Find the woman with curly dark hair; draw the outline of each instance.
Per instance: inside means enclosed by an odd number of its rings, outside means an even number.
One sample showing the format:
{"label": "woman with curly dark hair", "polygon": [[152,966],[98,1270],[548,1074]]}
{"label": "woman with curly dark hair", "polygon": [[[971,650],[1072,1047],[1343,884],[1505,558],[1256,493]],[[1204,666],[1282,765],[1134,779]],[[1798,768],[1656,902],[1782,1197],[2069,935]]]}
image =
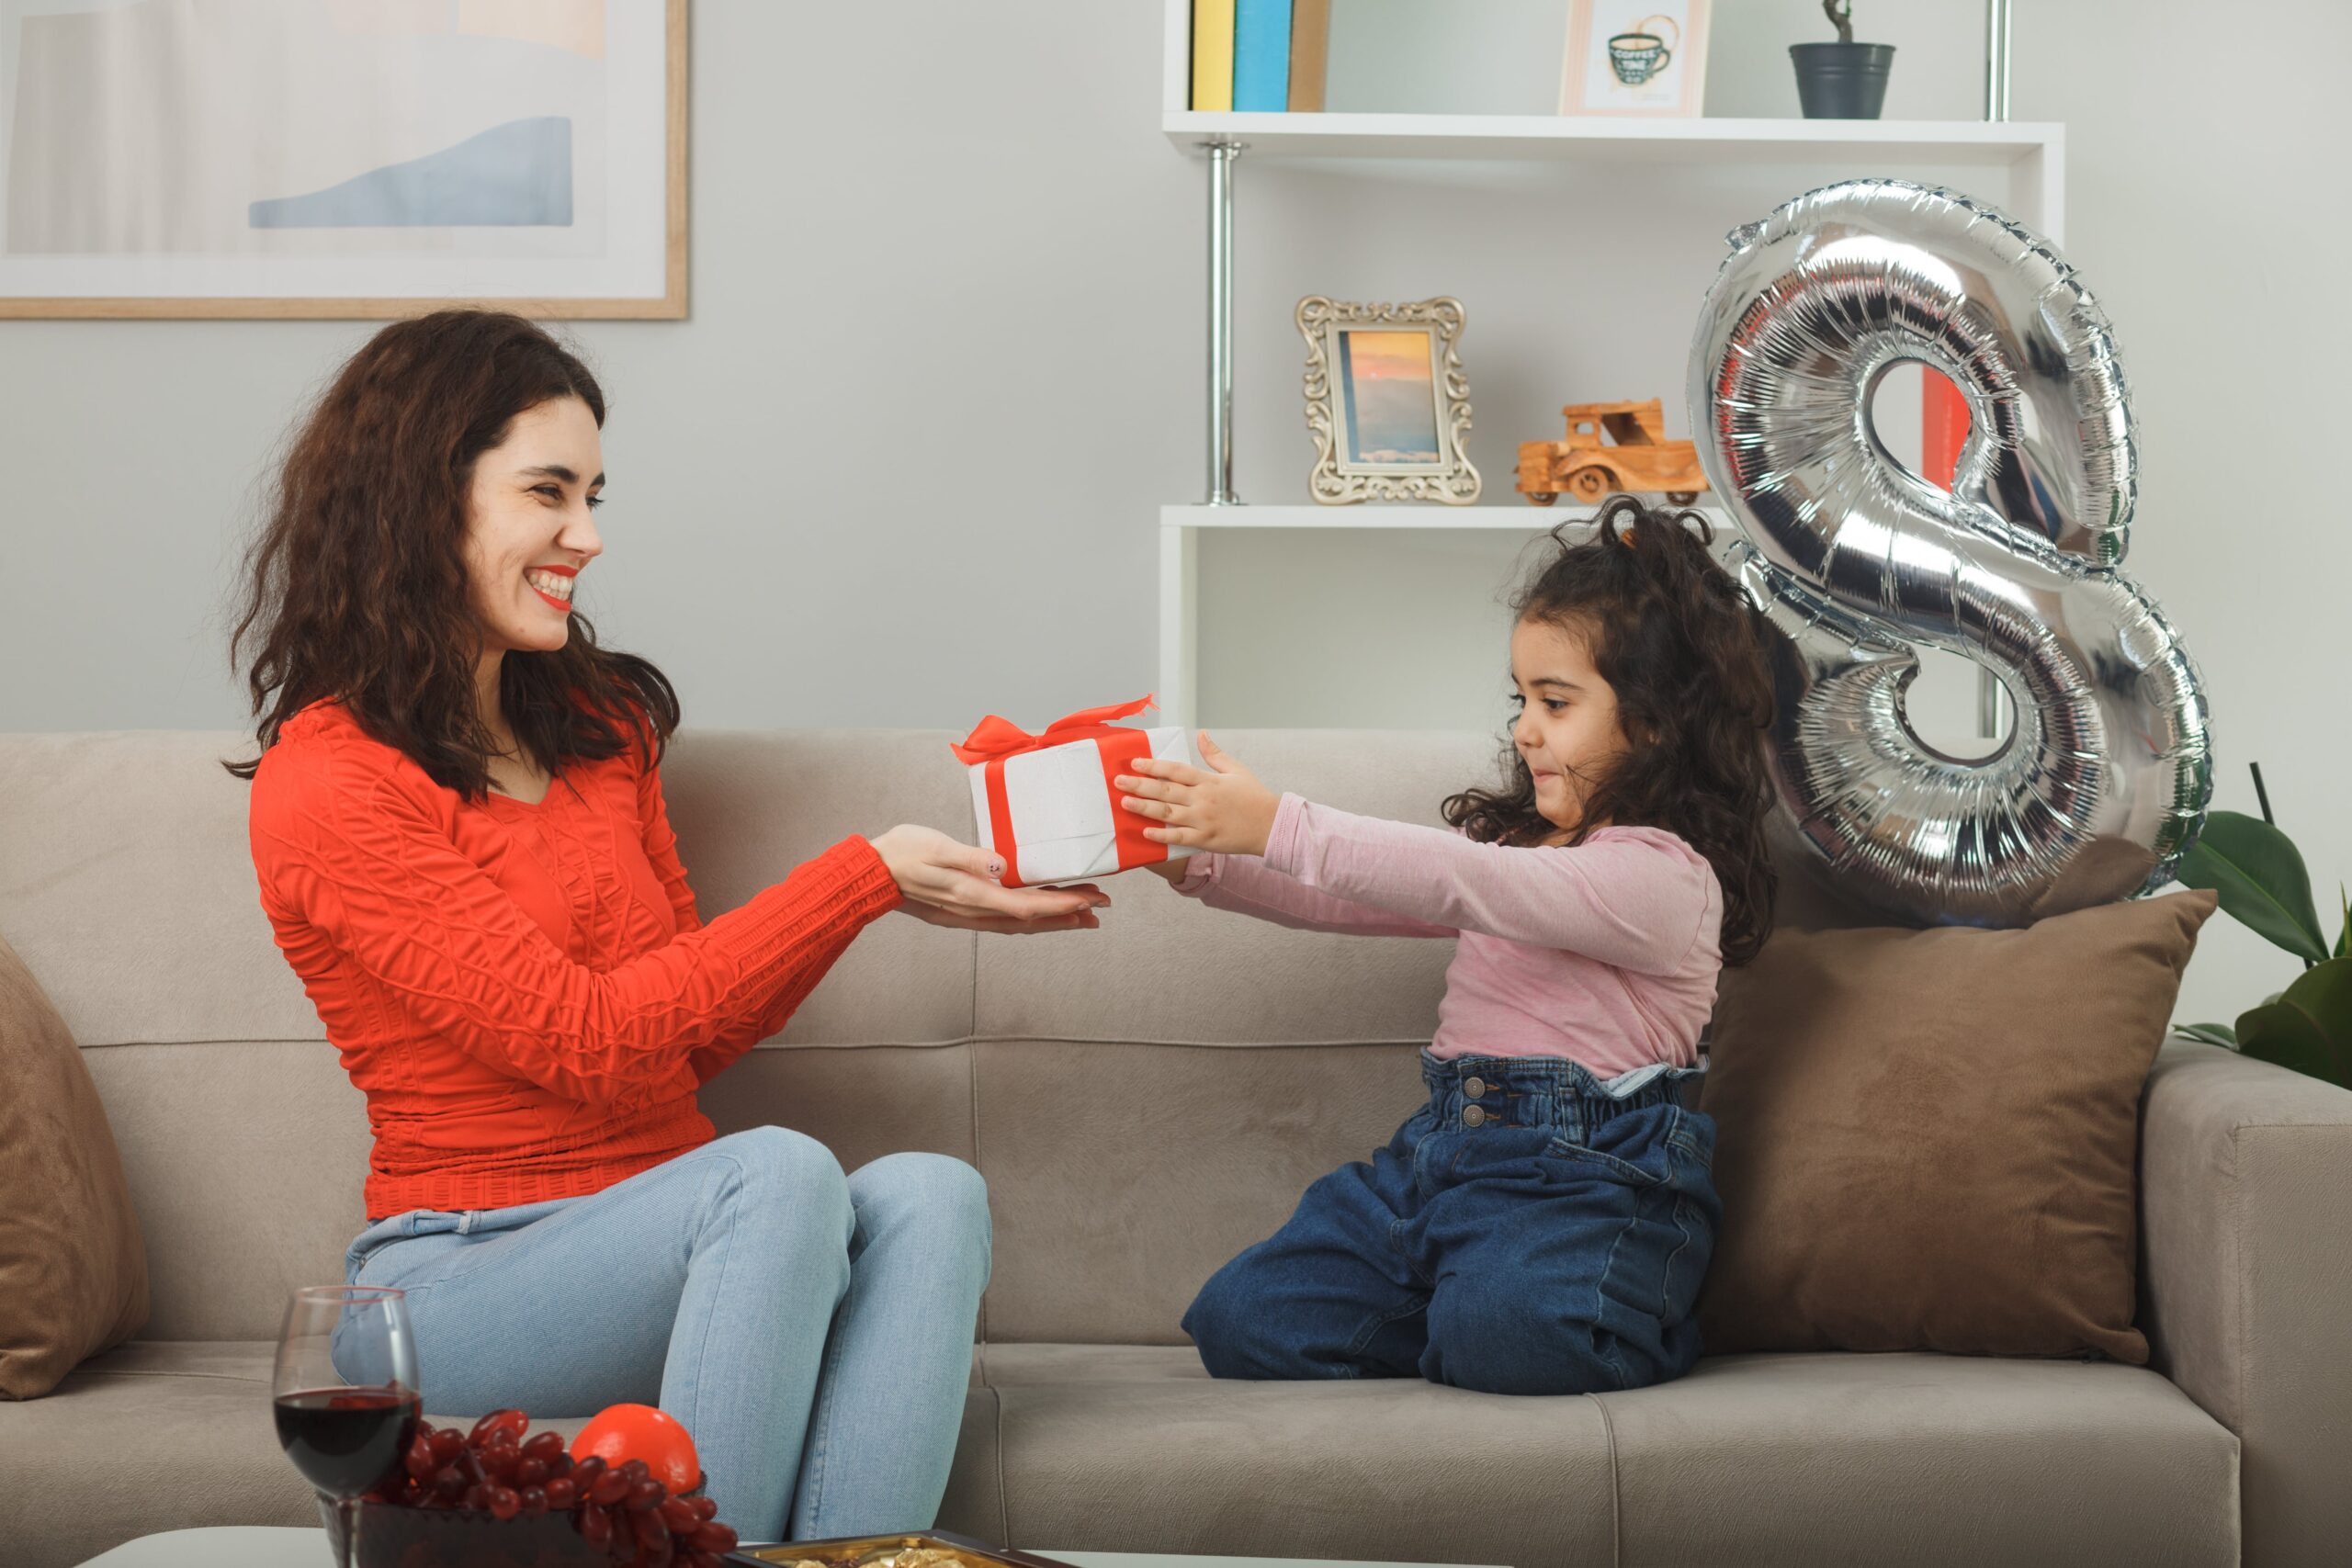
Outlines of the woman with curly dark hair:
{"label": "woman with curly dark hair", "polygon": [[1272,790],[1202,734],[1205,768],[1144,759],[1118,784],[1155,840],[1204,851],[1161,872],[1182,894],[1283,925],[1357,933],[1458,938],[1433,1042],[1421,1055],[1428,1098],[1384,1148],[1313,1183],[1283,1229],[1233,1258],[1206,1282],[1182,1320],[1209,1371],[1219,1377],[1299,1378],[1409,1375],[1493,1393],[1567,1393],[1633,1388],[1680,1377],[1701,1354],[1693,1311],[1722,1213],[1712,1179],[1713,1121],[1681,1102],[1723,965],[1752,960],[1769,931],[1775,883],[1762,833],[1770,797],[1763,749],[1774,703],[1759,618],[1683,521],[1618,496],[1601,509],[1595,540],[1559,550],[1515,600],[1510,659],[1518,716],[1498,788],[1466,790],[1443,803],[1451,830],[1358,817]]}
{"label": "woman with curly dark hair", "polygon": [[961,1423],[978,1301],[989,1271],[989,1211],[978,1172],[940,1155],[894,1154],[846,1175],[821,1144],[775,1126],[716,1138],[695,1092],[787,1020],[862,929],[892,910],[968,930],[1023,931],[1092,927],[1099,889],[1009,891],[990,854],[918,826],[846,838],[731,911],[701,919],[667,818],[658,767],[681,713],[670,682],[644,658],[600,649],[571,592],[599,556],[604,394],[584,364],[533,323],[507,313],[449,310],[383,328],[334,378],[288,450],[230,649],[238,661],[249,637],[259,758],[224,766],[251,782],[250,834],[263,908],[368,1107],[374,1144],[347,1280],[405,1290],[434,1409],[581,1416],[616,1402],[657,1404],[689,1427],[721,1517],[752,1539],[799,1539],[928,1528],[940,1503]]}

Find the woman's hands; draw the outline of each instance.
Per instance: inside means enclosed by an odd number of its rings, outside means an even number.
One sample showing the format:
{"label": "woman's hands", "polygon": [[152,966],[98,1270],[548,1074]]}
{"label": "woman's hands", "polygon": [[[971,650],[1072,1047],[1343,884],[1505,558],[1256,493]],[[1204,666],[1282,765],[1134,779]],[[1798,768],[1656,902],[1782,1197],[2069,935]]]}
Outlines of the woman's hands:
{"label": "woman's hands", "polygon": [[[905,897],[904,911],[932,924],[985,931],[1021,933],[1098,928],[1095,910],[1112,902],[1094,884],[1051,889],[1008,889],[998,884],[1004,863],[990,851],[960,842],[935,829],[904,823],[871,840]],[[1197,739],[1208,772],[1180,761],[1138,757],[1130,765],[1134,773],[1114,778],[1123,808],[1155,820],[1143,836],[1156,841],[1213,852],[1263,854],[1281,798],[1202,731]],[[1173,883],[1187,874],[1184,862],[1154,863],[1148,868]]]}
{"label": "woman's hands", "polygon": [[1092,910],[1110,903],[1108,897],[1091,884],[1058,889],[1007,889],[996,882],[1003,869],[1001,861],[989,851],[962,843],[934,829],[903,823],[869,840],[884,861],[906,899],[904,911],[929,923],[960,929],[1015,934],[1095,928],[1100,924]]}
{"label": "woman's hands", "polygon": [[1140,757],[1130,764],[1134,774],[1114,777],[1114,785],[1129,793],[1119,803],[1124,808],[1164,825],[1144,829],[1145,838],[1208,852],[1263,855],[1281,799],[1241,763],[1222,751],[1204,729],[1198,737],[1201,756],[1212,771],[1206,772],[1179,761]]}

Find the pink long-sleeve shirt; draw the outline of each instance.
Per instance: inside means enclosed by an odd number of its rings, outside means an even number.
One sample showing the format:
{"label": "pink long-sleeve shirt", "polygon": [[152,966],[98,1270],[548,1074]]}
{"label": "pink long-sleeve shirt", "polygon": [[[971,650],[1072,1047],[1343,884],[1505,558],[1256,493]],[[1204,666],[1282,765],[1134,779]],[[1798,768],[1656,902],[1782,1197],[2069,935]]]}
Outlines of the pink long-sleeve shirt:
{"label": "pink long-sleeve shirt", "polygon": [[1343,812],[1283,794],[1263,857],[1196,854],[1176,889],[1216,907],[1302,929],[1383,935],[1458,938],[1430,1049],[1435,1055],[1565,1056],[1604,1080],[1653,1064],[1695,1066],[1698,1038],[1713,1008],[1720,958],[1721,888],[1711,864],[1677,833],[1651,827],[1599,827],[1577,847],[1509,847],[1476,842],[1453,829],[1405,824]]}

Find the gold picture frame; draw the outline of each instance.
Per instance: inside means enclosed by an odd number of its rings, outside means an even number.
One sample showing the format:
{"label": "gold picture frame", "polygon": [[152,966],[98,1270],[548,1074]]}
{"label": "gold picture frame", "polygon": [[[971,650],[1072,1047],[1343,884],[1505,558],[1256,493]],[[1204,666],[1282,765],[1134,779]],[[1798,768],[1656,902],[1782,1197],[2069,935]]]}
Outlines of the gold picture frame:
{"label": "gold picture frame", "polygon": [[1473,416],[1466,378],[1457,351],[1466,315],[1460,301],[1449,296],[1405,303],[1356,303],[1311,295],[1298,302],[1294,317],[1308,348],[1304,382],[1307,424],[1318,448],[1309,491],[1318,504],[1348,504],[1367,502],[1430,502],[1464,506],[1477,500],[1482,481],[1463,444]]}
{"label": "gold picture frame", "polygon": [[[582,292],[547,295],[510,287],[415,296],[386,291],[318,292],[268,293],[266,280],[231,293],[158,293],[130,285],[113,290],[27,292],[22,279],[11,286],[10,255],[0,248],[0,318],[164,319],[268,318],[378,320],[410,316],[457,306],[489,306],[543,319],[684,319],[687,315],[687,0],[630,0],[628,12],[600,13],[593,39],[573,51],[608,64],[616,57],[628,61],[636,121],[650,132],[658,112],[660,145],[648,134],[630,144],[630,227],[623,229],[615,186],[598,187],[592,203],[610,232],[628,234],[627,260],[595,255]],[[139,266],[145,257],[132,252],[118,256],[62,243],[58,262]],[[485,14],[489,20],[458,30],[492,35],[491,42],[512,41],[523,22]],[[408,13],[389,8],[368,27],[397,36]],[[541,29],[578,30],[561,13],[534,14]],[[266,255],[243,266],[241,276],[266,279]],[[545,262],[516,255],[495,264],[524,272]],[[645,278],[644,291],[596,293],[624,280]],[[534,216],[524,222],[571,222],[571,198],[565,197],[560,220]],[[568,178],[573,156],[566,130],[560,166]],[[368,258],[378,271],[396,270],[399,259]],[[625,39],[642,45],[634,53],[607,47]],[[137,128],[151,140],[163,132],[143,121]],[[333,198],[338,192],[325,189],[297,199]],[[657,80],[662,97],[658,111],[648,100]],[[656,169],[662,181],[658,198],[648,186]],[[345,216],[338,220],[356,232],[362,220]],[[155,58],[175,61],[183,51],[163,51]],[[343,14],[366,22],[370,13],[354,10]],[[0,58],[0,82],[14,63]],[[616,138],[620,133],[607,126],[596,134]],[[255,200],[255,209],[284,203]],[[480,224],[480,216],[449,220]]]}

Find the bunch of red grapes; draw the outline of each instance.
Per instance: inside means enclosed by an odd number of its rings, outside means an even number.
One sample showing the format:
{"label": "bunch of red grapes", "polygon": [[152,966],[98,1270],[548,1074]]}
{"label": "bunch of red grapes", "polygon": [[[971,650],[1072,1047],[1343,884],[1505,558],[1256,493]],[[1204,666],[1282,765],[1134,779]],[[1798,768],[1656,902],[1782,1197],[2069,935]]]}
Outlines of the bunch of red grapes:
{"label": "bunch of red grapes", "polygon": [[506,1408],[483,1416],[466,1433],[420,1421],[399,1471],[366,1495],[376,1502],[424,1508],[484,1510],[501,1521],[528,1515],[568,1512],[583,1540],[634,1568],[719,1568],[721,1555],[736,1546],[736,1531],[715,1518],[716,1503],[707,1496],[673,1496],[642,1460],[631,1459],[614,1468],[594,1454],[574,1460],[560,1434],[550,1429],[525,1438],[529,1420],[522,1411]]}

